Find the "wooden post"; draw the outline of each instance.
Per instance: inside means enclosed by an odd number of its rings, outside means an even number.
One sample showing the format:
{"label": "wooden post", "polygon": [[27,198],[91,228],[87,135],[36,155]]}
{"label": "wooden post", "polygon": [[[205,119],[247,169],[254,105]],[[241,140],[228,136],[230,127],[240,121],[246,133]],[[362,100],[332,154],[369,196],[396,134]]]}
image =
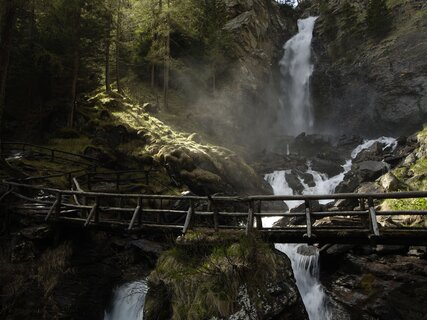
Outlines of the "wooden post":
{"label": "wooden post", "polygon": [[55,215],[58,217],[60,215],[61,201],[62,196],[60,192],[59,192],[57,193],[56,194],[56,199],[55,201],[49,210],[44,220],[47,221],[49,221],[48,220],[54,211],[55,209]]}
{"label": "wooden post", "polygon": [[[257,230],[263,229],[262,217],[258,215],[256,218],[257,229],[259,229]],[[258,213],[260,214],[262,210],[262,203],[260,199],[258,202],[257,210],[257,214]]]}
{"label": "wooden post", "polygon": [[137,203],[138,201],[138,206],[140,206],[140,211],[138,217],[138,226],[141,227],[142,225],[142,219],[143,209],[143,205],[142,198],[140,197],[138,197]]}
{"label": "wooden post", "polygon": [[246,235],[248,235],[252,232],[253,228],[254,218],[254,204],[252,200],[249,204],[248,215],[248,217],[246,229]]}
{"label": "wooden post", "polygon": [[[369,222],[368,224],[369,219],[368,218],[369,214],[365,215],[367,216],[361,216],[361,220],[362,226],[367,227],[369,226]],[[365,211],[366,209],[365,203],[365,199],[364,198],[360,198],[362,199],[359,199],[360,207],[361,211]]]}
{"label": "wooden post", "polygon": [[95,202],[95,203],[92,207],[90,212],[84,224],[84,227],[86,227],[89,223],[92,217],[96,213],[97,209],[97,207],[99,203],[98,197],[96,197]]}
{"label": "wooden post", "polygon": [[189,206],[189,210],[188,208],[186,219],[183,228],[182,233],[185,234],[188,230],[189,226],[190,228],[191,219],[194,213],[194,209],[193,202],[192,200],[188,200],[190,201]]}
{"label": "wooden post", "polygon": [[209,199],[209,204],[208,211],[212,211],[213,213],[214,228],[215,232],[217,232],[219,227],[219,219],[218,214],[219,216],[218,210],[212,198],[210,196]]}
{"label": "wooden post", "polygon": [[370,235],[373,236],[377,237],[380,235],[379,230],[379,229],[376,217],[376,211],[375,211],[373,199],[370,197],[369,199],[368,197],[369,212],[369,216],[371,224],[370,225],[372,234]]}
{"label": "wooden post", "polygon": [[309,239],[311,239],[312,235],[312,229],[311,212],[310,202],[309,200],[305,200],[305,205],[306,223],[307,230],[306,237]]}
{"label": "wooden post", "polygon": [[141,216],[140,215],[141,207],[141,203],[140,198],[141,200],[140,196],[138,199],[137,206],[134,211],[132,218],[128,227],[128,230],[130,230],[132,229],[137,217]]}
{"label": "wooden post", "polygon": [[55,214],[56,218],[60,216],[61,210],[62,195],[59,191],[56,195],[56,199]]}

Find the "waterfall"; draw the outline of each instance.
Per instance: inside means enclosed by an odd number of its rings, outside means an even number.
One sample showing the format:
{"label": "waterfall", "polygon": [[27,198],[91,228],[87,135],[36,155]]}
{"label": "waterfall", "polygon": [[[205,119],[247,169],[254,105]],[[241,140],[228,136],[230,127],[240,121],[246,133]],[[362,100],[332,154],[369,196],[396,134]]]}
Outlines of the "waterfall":
{"label": "waterfall", "polygon": [[319,273],[320,269],[319,264],[319,253],[317,248],[303,244],[275,244],[276,249],[286,254],[290,259],[296,283],[304,303],[310,320],[326,320],[331,319],[331,313],[327,305],[327,297],[319,280]]}
{"label": "waterfall", "polygon": [[[280,244],[276,243],[275,247],[287,255],[291,261],[292,267],[298,288],[309,316],[310,320],[329,320],[332,316],[328,308],[327,297],[323,289],[319,280],[319,253],[317,248],[303,244]],[[350,171],[352,164],[352,160],[362,151],[370,147],[377,142],[383,144],[383,150],[390,147],[393,151],[397,144],[396,139],[389,137],[379,137],[381,138],[370,140],[366,140],[351,152],[351,159],[348,159],[343,166],[343,171],[339,174],[330,178],[326,174],[315,171],[308,165],[307,173],[312,175],[315,184],[312,188],[306,185],[301,177],[299,179],[304,187],[303,194],[329,194],[333,193],[340,182],[343,181],[345,174]],[[293,195],[293,190],[289,186],[286,180],[286,175],[291,170],[282,170],[271,173],[265,175],[265,179],[272,187],[275,195]],[[263,218],[263,226],[270,227],[280,218],[276,217]],[[302,203],[301,201],[285,201],[289,209],[296,207]],[[325,200],[323,204],[327,203],[331,200]]]}
{"label": "waterfall", "polygon": [[134,282],[125,284],[114,290],[113,304],[111,310],[105,312],[104,320],[143,320],[143,311],[145,299],[145,296],[148,290],[147,283],[146,279]]}
{"label": "waterfall", "polygon": [[314,25],[317,17],[311,17],[298,20],[298,33],[284,44],[284,54],[280,62],[282,77],[282,96],[280,101],[283,124],[286,134],[296,135],[302,132],[309,132],[312,128],[314,123],[310,93],[310,80],[313,70],[313,65],[311,62],[311,44]]}

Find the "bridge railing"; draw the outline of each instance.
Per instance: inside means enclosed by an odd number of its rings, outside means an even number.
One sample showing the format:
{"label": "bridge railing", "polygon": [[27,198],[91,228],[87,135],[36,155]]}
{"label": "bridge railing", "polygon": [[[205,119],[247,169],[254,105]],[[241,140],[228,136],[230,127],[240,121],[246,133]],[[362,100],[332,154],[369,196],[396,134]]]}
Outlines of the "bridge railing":
{"label": "bridge railing", "polygon": [[[422,235],[427,242],[427,229],[420,227],[415,228],[393,227],[380,227],[377,217],[402,215],[427,217],[427,210],[380,210],[378,205],[381,200],[394,199],[427,198],[427,192],[400,192],[381,194],[345,194],[323,195],[267,196],[232,197],[220,196],[205,197],[201,196],[155,195],[90,192],[61,190],[4,181],[3,185],[8,189],[0,198],[0,202],[10,194],[22,200],[14,209],[21,213],[41,217],[47,221],[49,220],[79,223],[86,227],[91,226],[103,226],[118,227],[136,231],[149,228],[172,229],[185,234],[189,229],[208,229],[214,231],[229,229],[245,231],[247,233],[258,232],[278,241],[298,241],[311,242],[333,240],[341,238],[368,239],[389,239],[391,234],[409,237]],[[320,200],[351,200],[350,210],[341,210],[334,207],[321,207],[315,204]],[[270,227],[263,226],[263,218],[274,217],[292,219],[297,221],[283,223],[278,226]],[[283,201],[300,201],[302,204],[296,212],[288,212]],[[340,225],[318,223],[322,218],[341,217],[344,223]]]}
{"label": "bridge railing", "polygon": [[0,152],[3,157],[11,156],[11,152],[31,152],[39,156],[42,156],[47,159],[51,161],[64,161],[85,166],[91,166],[96,167],[97,159],[89,156],[74,153],[60,150],[53,148],[42,146],[24,142],[16,142],[2,141],[0,144]]}

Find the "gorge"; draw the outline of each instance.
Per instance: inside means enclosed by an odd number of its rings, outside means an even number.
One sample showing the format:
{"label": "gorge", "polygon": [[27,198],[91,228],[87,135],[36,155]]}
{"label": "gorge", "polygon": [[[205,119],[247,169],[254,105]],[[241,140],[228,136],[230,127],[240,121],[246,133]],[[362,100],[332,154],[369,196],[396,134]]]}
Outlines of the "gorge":
{"label": "gorge", "polygon": [[[264,319],[323,320],[424,319],[427,312],[427,243],[376,244],[375,233],[404,229],[421,232],[427,228],[426,215],[416,214],[427,210],[426,197],[387,199],[353,198],[334,200],[252,201],[250,196],[360,194],[402,193],[427,190],[426,90],[427,4],[420,0],[297,1],[243,0],[206,1],[60,0],[46,6],[35,1],[6,1],[0,2],[0,72],[3,80],[0,85],[1,150],[0,237],[0,319],[94,319],[115,320],[188,319]],[[359,230],[366,221],[370,223],[364,243],[325,243],[315,237],[322,228],[335,228],[337,240],[349,229]],[[304,230],[307,244],[275,243],[265,235],[285,230]],[[380,212],[409,213],[388,215]]]}

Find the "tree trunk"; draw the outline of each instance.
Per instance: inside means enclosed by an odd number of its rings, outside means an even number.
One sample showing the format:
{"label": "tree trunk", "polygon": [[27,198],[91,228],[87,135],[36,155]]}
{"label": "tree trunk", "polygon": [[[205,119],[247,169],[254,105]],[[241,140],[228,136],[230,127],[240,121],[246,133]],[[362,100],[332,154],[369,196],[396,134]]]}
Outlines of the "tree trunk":
{"label": "tree trunk", "polygon": [[[10,54],[12,46],[12,35],[15,24],[17,11],[17,5],[15,0],[4,0],[0,5],[0,15],[2,12],[0,31],[0,131],[2,126],[3,114],[5,109],[6,87],[7,78],[10,59]],[[0,157],[0,168],[4,170],[9,175],[13,177],[20,178],[25,177],[25,174],[17,169],[13,168],[3,157]],[[0,146],[2,142],[2,136],[0,133]]]}
{"label": "tree trunk", "polygon": [[[165,110],[169,109],[168,108],[168,100],[169,88],[170,56],[170,24],[169,13],[168,11],[166,20],[167,26],[167,31],[165,47],[164,66],[164,96],[163,94],[164,106]],[[168,0],[167,3],[168,10],[169,10],[170,4],[170,0]]]}
{"label": "tree trunk", "polygon": [[105,85],[106,93],[111,93],[111,87],[110,68],[110,57],[111,37],[110,39],[111,34],[112,16],[111,12],[109,12],[108,15],[107,22],[107,26],[105,42]]}
{"label": "tree trunk", "polygon": [[2,122],[3,114],[5,109],[6,87],[6,83],[10,58],[10,54],[12,45],[12,37],[13,29],[15,24],[17,8],[16,1],[14,0],[3,0],[2,6],[0,8],[3,13],[0,21],[2,23],[0,31],[0,98],[0,129]]}
{"label": "tree trunk", "polygon": [[119,93],[123,91],[121,90],[120,77],[120,61],[121,35],[122,19],[121,8],[121,4],[122,4],[121,0],[116,0],[118,1],[117,12],[117,16],[116,37],[116,55],[115,59],[116,67],[115,73],[117,89]]}
{"label": "tree trunk", "polygon": [[80,50],[79,46],[80,38],[79,32],[80,33],[81,8],[79,8],[75,15],[74,22],[74,29],[73,40],[74,44],[73,61],[73,69],[71,89],[71,111],[69,121],[69,127],[73,128],[74,124],[76,106],[77,102],[77,85],[80,66]]}

